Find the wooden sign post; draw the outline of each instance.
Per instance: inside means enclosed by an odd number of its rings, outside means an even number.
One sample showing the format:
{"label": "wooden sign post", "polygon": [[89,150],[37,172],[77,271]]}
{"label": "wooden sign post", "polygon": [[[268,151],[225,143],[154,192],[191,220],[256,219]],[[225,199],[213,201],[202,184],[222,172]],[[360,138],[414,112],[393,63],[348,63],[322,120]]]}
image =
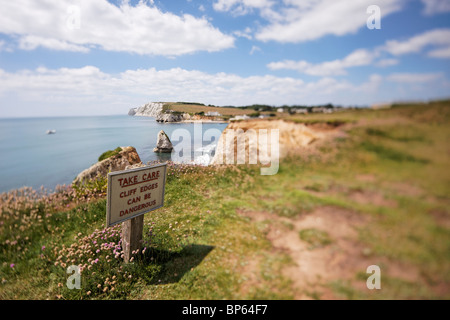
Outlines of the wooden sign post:
{"label": "wooden sign post", "polygon": [[107,205],[107,227],[120,223],[122,223],[122,246],[124,254],[124,261],[129,262],[132,256],[133,251],[140,250],[142,239],[144,214],[159,208],[163,206],[167,168],[167,164],[156,165],[156,166],[139,168],[130,170],[108,173]]}
{"label": "wooden sign post", "polygon": [[143,227],[144,215],[141,215],[126,221],[122,223],[122,245],[124,256],[124,261],[129,262],[135,250],[140,250],[142,241],[143,231]]}

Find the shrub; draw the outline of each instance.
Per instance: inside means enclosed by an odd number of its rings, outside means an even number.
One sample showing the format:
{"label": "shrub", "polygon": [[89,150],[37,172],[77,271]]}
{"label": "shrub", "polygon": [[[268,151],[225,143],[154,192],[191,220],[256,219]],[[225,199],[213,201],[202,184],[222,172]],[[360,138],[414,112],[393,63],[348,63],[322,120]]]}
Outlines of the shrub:
{"label": "shrub", "polygon": [[101,161],[116,155],[120,153],[122,150],[122,148],[118,147],[114,150],[109,150],[100,155],[100,158],[99,156],[98,161]]}
{"label": "shrub", "polygon": [[106,196],[107,192],[107,177],[99,176],[95,179],[86,180],[82,183],[72,185],[72,188],[75,192],[75,198],[82,201],[88,201],[92,200]]}

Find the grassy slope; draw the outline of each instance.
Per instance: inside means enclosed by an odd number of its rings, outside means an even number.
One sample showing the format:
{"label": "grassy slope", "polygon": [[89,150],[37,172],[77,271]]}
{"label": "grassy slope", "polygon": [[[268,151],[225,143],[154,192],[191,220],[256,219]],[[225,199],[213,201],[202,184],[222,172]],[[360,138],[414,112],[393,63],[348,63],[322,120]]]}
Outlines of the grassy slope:
{"label": "grassy slope", "polygon": [[178,112],[186,112],[192,114],[203,112],[205,113],[210,112],[219,112],[223,116],[233,116],[237,115],[250,114],[254,112],[253,110],[245,110],[237,108],[223,107],[208,106],[197,104],[169,103],[165,103],[164,108],[172,110]]}
{"label": "grassy slope", "polygon": [[[75,204],[76,195],[67,192],[45,203],[38,201],[28,205],[30,196],[3,197],[0,230],[0,279],[0,299],[28,298],[107,299],[116,298],[141,299],[294,299],[296,290],[303,290],[314,298],[320,298],[320,294],[310,292],[308,288],[294,288],[293,281],[281,272],[292,263],[290,256],[280,251],[275,251],[266,236],[270,220],[257,224],[239,213],[244,212],[265,212],[270,215],[295,219],[323,206],[344,208],[370,218],[370,222],[360,228],[358,242],[366,247],[375,261],[391,261],[412,267],[419,273],[417,277],[408,281],[389,273],[389,266],[383,266],[382,290],[367,292],[357,282],[365,283],[365,273],[351,275],[352,281],[333,281],[324,285],[337,297],[397,299],[412,298],[449,298],[450,272],[449,197],[448,145],[450,104],[438,103],[431,105],[397,107],[389,110],[363,111],[326,115],[312,115],[322,121],[350,120],[345,138],[341,137],[321,147],[326,157],[316,155],[291,157],[282,160],[278,174],[271,176],[261,176],[257,167],[195,168],[173,167],[169,170],[165,207],[145,215],[145,240],[149,242],[145,254],[136,256],[134,263],[124,267],[118,259],[102,263],[107,254],[92,254],[92,260],[99,257],[101,261],[82,273],[82,290],[68,290],[65,285],[68,276],[56,261],[64,261],[67,251],[61,252],[62,245],[83,251],[78,247],[90,233],[101,242],[94,229],[102,229],[104,224],[105,200],[96,198],[87,203],[84,197]],[[375,191],[396,205],[357,202],[351,196],[354,191],[371,193]],[[78,264],[84,259],[72,254],[66,264]],[[370,177],[370,182],[356,178],[363,176]],[[112,276],[120,282],[112,285]]]}

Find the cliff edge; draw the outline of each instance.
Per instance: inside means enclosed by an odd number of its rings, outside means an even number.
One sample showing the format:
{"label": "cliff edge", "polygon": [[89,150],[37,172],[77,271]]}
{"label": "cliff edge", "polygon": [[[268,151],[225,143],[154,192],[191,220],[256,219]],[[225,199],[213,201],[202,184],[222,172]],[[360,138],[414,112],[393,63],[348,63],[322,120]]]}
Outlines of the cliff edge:
{"label": "cliff edge", "polygon": [[[328,132],[323,130],[318,130],[301,123],[297,123],[280,120],[250,120],[246,121],[231,122],[222,133],[219,139],[215,154],[210,164],[222,164],[227,163],[227,159],[233,159],[234,163],[239,163],[239,159],[245,163],[251,163],[248,156],[253,154],[254,160],[257,156],[258,163],[267,163],[271,161],[272,151],[278,151],[279,158],[283,158],[289,154],[300,152],[317,140],[320,140],[328,136]],[[274,134],[275,140],[275,145],[272,144],[271,134]]]}
{"label": "cliff edge", "polygon": [[191,122],[228,122],[229,115],[224,121],[223,116],[217,111],[213,112],[207,111],[212,109],[229,110],[236,112],[236,110],[229,108],[224,108],[201,105],[195,103],[177,102],[176,103],[170,102],[150,102],[136,108],[131,108],[128,112],[128,116],[138,116],[153,117],[157,122],[164,123]]}
{"label": "cliff edge", "polygon": [[164,103],[162,102],[150,102],[136,108],[131,108],[128,113],[128,115],[133,116],[142,116],[155,117],[155,118],[162,114]]}
{"label": "cliff edge", "polygon": [[98,162],[83,171],[74,179],[73,183],[78,184],[83,183],[89,180],[107,176],[108,172],[120,171],[125,169],[130,166],[134,166],[142,164],[141,160],[135,148],[130,146],[126,147],[122,147],[120,152],[108,158]]}

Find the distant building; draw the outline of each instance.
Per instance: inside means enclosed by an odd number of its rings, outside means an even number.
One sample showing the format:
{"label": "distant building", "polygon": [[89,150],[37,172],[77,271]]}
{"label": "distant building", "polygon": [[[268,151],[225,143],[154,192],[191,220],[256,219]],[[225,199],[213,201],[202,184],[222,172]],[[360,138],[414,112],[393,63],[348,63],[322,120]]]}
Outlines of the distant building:
{"label": "distant building", "polygon": [[243,120],[250,119],[250,117],[244,114],[245,115],[238,115],[233,118],[229,119],[232,120]]}
{"label": "distant building", "polygon": [[206,112],[205,115],[206,116],[220,116],[222,115],[218,112],[214,111],[208,111],[210,112]]}
{"label": "distant building", "polygon": [[291,110],[295,113],[300,114],[306,114],[308,113],[308,109],[306,108],[298,108]]}
{"label": "distant building", "polygon": [[278,108],[277,111],[278,112],[282,113],[283,111],[284,113],[284,109],[282,108]]}

